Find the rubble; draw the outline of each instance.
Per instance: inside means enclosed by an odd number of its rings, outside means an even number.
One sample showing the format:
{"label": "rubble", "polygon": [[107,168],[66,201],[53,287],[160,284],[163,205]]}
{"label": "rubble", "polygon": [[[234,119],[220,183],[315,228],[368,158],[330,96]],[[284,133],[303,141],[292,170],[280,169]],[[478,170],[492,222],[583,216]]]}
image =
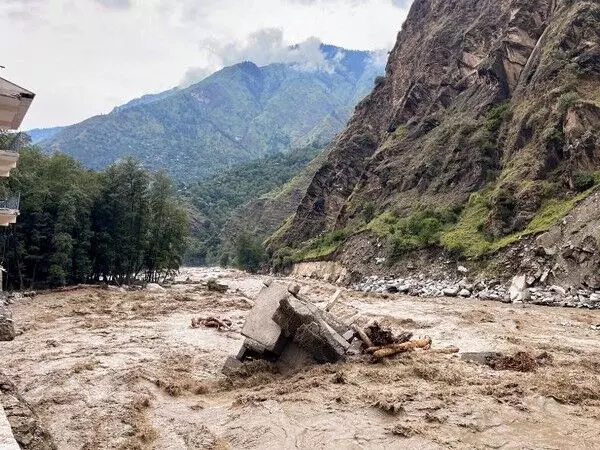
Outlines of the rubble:
{"label": "rubble", "polygon": [[370,276],[353,286],[358,291],[373,293],[390,294],[399,294],[420,297],[438,298],[443,297],[457,297],[509,303],[530,303],[535,305],[561,307],[600,309],[600,283],[595,290],[590,287],[591,282],[585,287],[578,288],[553,285],[544,285],[548,278],[551,269],[540,269],[539,274],[533,277],[535,281],[531,284],[531,276],[523,275],[516,277],[507,286],[495,280],[478,279],[471,282],[465,277],[457,279],[448,274],[443,274],[444,279],[440,280],[429,279],[421,275],[404,278]]}
{"label": "rubble", "polygon": [[206,318],[192,318],[191,323],[191,328],[198,328],[202,326],[209,328],[215,328],[219,331],[227,331],[231,330],[232,322],[227,319],[221,319],[214,317],[208,317]]}
{"label": "rubble", "polygon": [[[364,329],[355,324],[349,325],[343,323],[329,312],[302,298],[297,285],[286,286],[276,283],[265,283],[242,329],[242,335],[246,338],[237,356],[228,358],[223,368],[225,374],[238,369],[245,361],[264,360],[277,363],[282,368],[298,368],[311,363],[333,363],[345,360],[346,355],[370,355],[370,359],[375,362],[387,357],[417,349],[430,349],[432,340],[428,337],[412,340],[412,332],[393,333],[391,329],[384,329],[376,322],[371,323]],[[207,318],[206,322],[218,327],[219,323],[213,318]],[[328,305],[332,306],[340,295],[338,290]]]}
{"label": "rubble", "polygon": [[497,352],[484,352],[464,353],[460,355],[462,360],[488,366],[495,370],[508,370],[520,372],[529,372],[534,371],[540,366],[551,364],[553,357],[549,354],[544,352],[536,356],[524,351],[519,351],[512,355],[507,355]]}

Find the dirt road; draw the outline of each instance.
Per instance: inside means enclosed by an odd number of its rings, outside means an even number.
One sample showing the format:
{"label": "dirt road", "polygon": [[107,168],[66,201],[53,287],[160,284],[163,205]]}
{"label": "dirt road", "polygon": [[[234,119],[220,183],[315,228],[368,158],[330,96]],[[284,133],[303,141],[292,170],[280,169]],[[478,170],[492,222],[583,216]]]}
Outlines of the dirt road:
{"label": "dirt road", "polygon": [[[458,346],[462,352],[488,351],[545,353],[546,364],[533,372],[497,371],[484,365],[463,361],[459,356],[420,351],[376,365],[360,361],[306,368],[298,373],[280,374],[261,364],[229,380],[219,373],[225,356],[236,353],[243,340],[238,331],[249,308],[248,298],[254,298],[261,285],[261,278],[233,271],[187,270],[179,279],[190,281],[159,292],[126,292],[88,288],[18,300],[12,311],[21,333],[14,342],[2,343],[0,369],[11,377],[48,426],[61,449],[145,449],[262,448],[279,449],[454,448],[599,448],[600,435],[600,333],[590,326],[600,323],[600,311],[513,307],[509,305],[457,299],[427,299],[346,292],[333,312],[345,319],[365,323],[374,318],[391,327],[433,337],[434,347]],[[213,315],[233,320],[233,332],[189,327],[192,317]],[[336,288],[323,282],[301,280],[302,294],[316,302],[326,300]],[[210,293],[199,283],[211,276],[218,276],[231,287],[227,294]]]}

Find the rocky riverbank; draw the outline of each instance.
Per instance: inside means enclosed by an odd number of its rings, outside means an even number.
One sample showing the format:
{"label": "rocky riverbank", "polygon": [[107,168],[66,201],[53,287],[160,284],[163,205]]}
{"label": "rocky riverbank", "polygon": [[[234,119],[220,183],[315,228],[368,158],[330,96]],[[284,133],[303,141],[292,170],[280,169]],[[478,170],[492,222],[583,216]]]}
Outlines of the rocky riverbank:
{"label": "rocky riverbank", "polygon": [[353,286],[358,291],[376,293],[401,294],[418,297],[453,297],[470,298],[508,303],[529,304],[557,307],[600,309],[600,291],[569,286],[547,285],[529,285],[527,278],[523,276],[514,277],[511,283],[503,283],[497,280],[487,280],[483,279],[469,280],[466,268],[458,268],[463,277],[449,277],[443,280],[434,280],[422,275],[404,278],[370,276]]}

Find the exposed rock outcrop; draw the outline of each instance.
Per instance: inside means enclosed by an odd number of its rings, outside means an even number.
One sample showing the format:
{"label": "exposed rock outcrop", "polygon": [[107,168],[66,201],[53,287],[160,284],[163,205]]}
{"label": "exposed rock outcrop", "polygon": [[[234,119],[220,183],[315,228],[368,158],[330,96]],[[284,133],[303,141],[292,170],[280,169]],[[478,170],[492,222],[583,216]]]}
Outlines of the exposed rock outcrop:
{"label": "exposed rock outcrop", "polygon": [[[390,211],[400,219],[423,210],[461,211],[475,217],[469,231],[491,249],[508,234],[544,232],[562,217],[561,210],[543,211],[548,202],[575,202],[576,196],[594,184],[592,174],[600,168],[600,143],[595,132],[600,126],[600,5],[599,1],[533,0],[502,0],[494,2],[471,0],[415,0],[388,61],[385,80],[377,84],[372,94],[357,106],[354,116],[330,148],[328,159],[315,175],[295,215],[271,242],[273,248],[298,245],[331,230],[349,230],[349,243],[364,231],[367,204],[376,216]],[[480,199],[475,212],[469,210],[469,200],[475,192]],[[450,250],[460,250],[471,243],[455,239]],[[397,231],[391,227],[390,237]]]}

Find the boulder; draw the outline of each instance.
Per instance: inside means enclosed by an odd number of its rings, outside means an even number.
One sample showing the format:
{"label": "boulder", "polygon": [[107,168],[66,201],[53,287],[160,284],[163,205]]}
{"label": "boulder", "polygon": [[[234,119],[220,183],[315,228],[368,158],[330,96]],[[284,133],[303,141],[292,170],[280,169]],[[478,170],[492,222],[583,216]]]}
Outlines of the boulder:
{"label": "boulder", "polygon": [[458,296],[465,298],[470,297],[471,295],[471,291],[467,289],[461,289],[458,294]]}
{"label": "boulder", "polygon": [[529,289],[527,287],[527,280],[525,275],[521,275],[513,277],[509,290],[509,297],[510,301],[515,302],[522,302],[530,300],[531,296]]}
{"label": "boulder", "polygon": [[459,295],[460,289],[457,287],[453,287],[451,288],[446,288],[442,290],[443,295],[450,297],[455,297]]}
{"label": "boulder", "polygon": [[558,294],[562,296],[565,296],[567,293],[565,289],[559,286],[555,285],[554,285],[550,287],[549,290]]}
{"label": "boulder", "polygon": [[165,290],[166,289],[156,283],[148,283],[145,288],[148,292],[164,292]]}

